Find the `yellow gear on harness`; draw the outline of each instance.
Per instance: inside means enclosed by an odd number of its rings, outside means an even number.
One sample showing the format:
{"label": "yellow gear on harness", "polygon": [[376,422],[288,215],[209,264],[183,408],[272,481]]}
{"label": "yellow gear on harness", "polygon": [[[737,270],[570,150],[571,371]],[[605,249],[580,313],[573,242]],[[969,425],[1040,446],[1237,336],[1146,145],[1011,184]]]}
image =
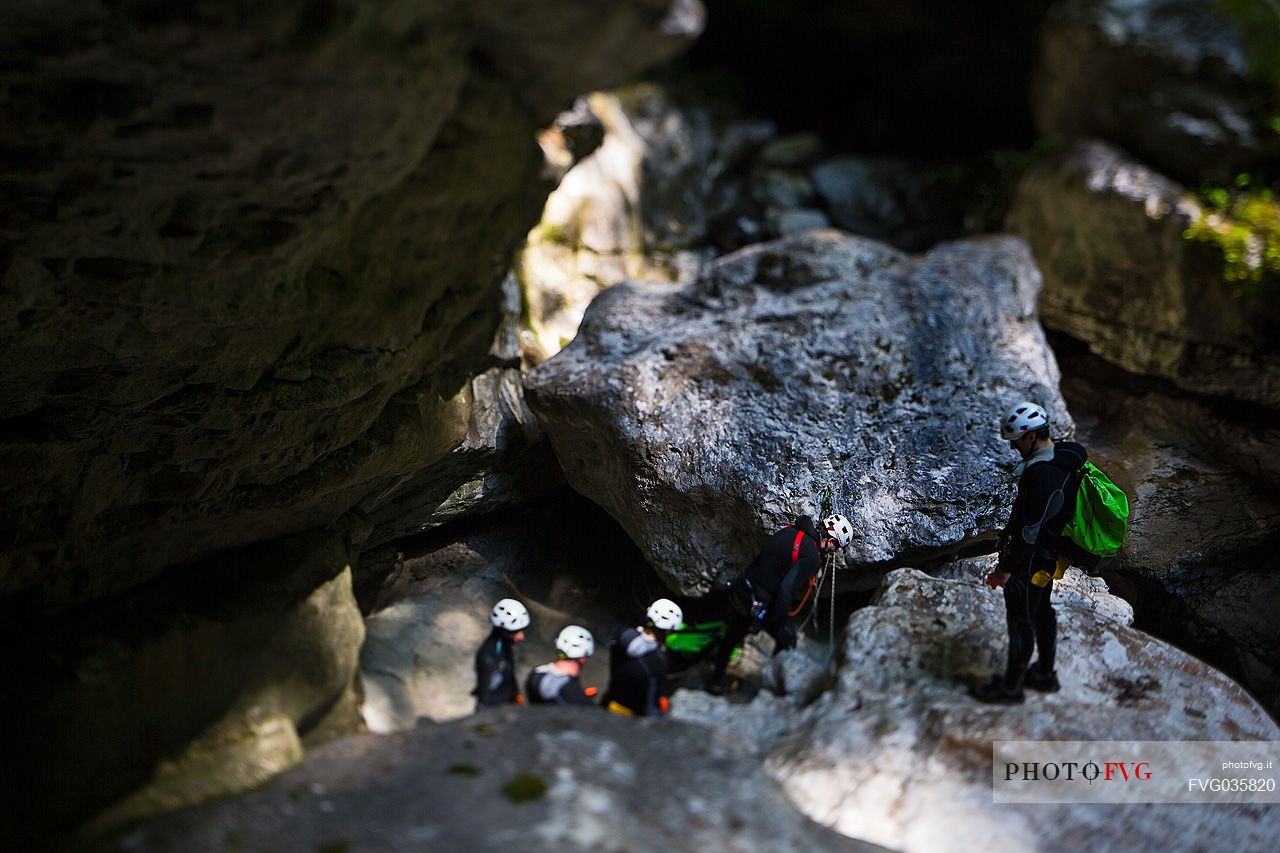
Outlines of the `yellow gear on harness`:
{"label": "yellow gear on harness", "polygon": [[1042,588],[1047,585],[1050,579],[1055,580],[1061,580],[1070,564],[1067,558],[1059,556],[1056,562],[1055,568],[1052,574],[1045,570],[1039,570],[1032,576],[1031,580],[1032,584]]}
{"label": "yellow gear on harness", "polygon": [[635,713],[630,709],[616,701],[610,701],[605,708],[610,712],[625,716],[635,716]]}

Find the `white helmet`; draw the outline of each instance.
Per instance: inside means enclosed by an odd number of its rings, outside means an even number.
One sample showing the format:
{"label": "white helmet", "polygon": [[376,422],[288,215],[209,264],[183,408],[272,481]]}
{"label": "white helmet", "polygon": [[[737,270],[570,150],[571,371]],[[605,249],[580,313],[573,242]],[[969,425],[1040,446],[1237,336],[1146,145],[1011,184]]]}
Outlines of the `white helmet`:
{"label": "white helmet", "polygon": [[1011,408],[1000,423],[1000,434],[1002,439],[1008,441],[1016,440],[1029,432],[1037,431],[1049,427],[1048,413],[1038,404],[1028,401],[1023,401]]}
{"label": "white helmet", "polygon": [[848,545],[853,537],[853,530],[850,522],[844,515],[834,514],[823,519],[822,524],[823,528],[828,535],[835,539],[842,548]]}
{"label": "white helmet", "polygon": [[504,598],[495,605],[490,616],[490,621],[495,626],[513,632],[522,630],[530,624],[530,617],[527,608],[519,601],[509,598]]}
{"label": "white helmet", "polygon": [[594,640],[591,633],[585,628],[575,625],[569,625],[560,632],[555,641],[555,647],[566,659],[578,659],[591,656],[594,652]]}
{"label": "white helmet", "polygon": [[662,598],[655,601],[649,606],[646,615],[653,627],[664,630],[675,630],[683,623],[683,616],[681,608],[669,599]]}

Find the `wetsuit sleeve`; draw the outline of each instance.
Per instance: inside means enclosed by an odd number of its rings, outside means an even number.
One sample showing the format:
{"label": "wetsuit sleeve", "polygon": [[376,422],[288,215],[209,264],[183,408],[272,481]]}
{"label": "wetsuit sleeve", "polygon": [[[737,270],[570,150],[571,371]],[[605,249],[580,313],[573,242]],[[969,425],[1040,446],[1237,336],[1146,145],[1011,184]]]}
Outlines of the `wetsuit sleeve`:
{"label": "wetsuit sleeve", "polygon": [[594,699],[586,694],[580,682],[575,678],[570,678],[566,684],[562,687],[559,694],[560,698],[565,704],[574,705],[595,705]]}

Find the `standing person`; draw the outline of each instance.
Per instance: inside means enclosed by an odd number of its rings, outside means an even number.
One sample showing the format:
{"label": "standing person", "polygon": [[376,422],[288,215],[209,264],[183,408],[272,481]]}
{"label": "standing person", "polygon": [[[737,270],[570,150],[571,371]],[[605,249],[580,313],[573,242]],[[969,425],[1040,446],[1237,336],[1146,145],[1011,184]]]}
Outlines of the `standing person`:
{"label": "standing person", "polygon": [[794,524],[774,532],[744,573],[731,582],[728,592],[729,608],[726,631],[718,649],[712,677],[706,689],[716,695],[723,694],[728,686],[726,671],[732,652],[751,631],[763,628],[775,639],[775,652],[794,647],[798,635],[790,614],[797,593],[805,589],[818,572],[823,556],[849,544],[853,537],[852,525],[842,514],[824,517],[821,531],[816,529],[810,516],[798,515]]}
{"label": "standing person", "polygon": [[666,598],[654,601],[647,610],[645,625],[622,630],[610,643],[610,681],[601,703],[608,710],[627,715],[652,716],[668,713],[669,703],[665,691],[668,668],[665,646],[666,634],[682,625],[683,617],[682,608]]}
{"label": "standing person", "polygon": [[514,666],[514,645],[525,640],[525,629],[530,623],[529,611],[520,601],[505,597],[493,607],[489,618],[493,628],[477,652],[475,660],[477,683],[474,693],[477,700],[477,709],[508,704],[523,704],[523,698],[520,694]]}
{"label": "standing person", "polygon": [[588,630],[580,626],[570,625],[563,629],[556,638],[557,660],[533,669],[526,682],[526,693],[531,704],[594,705],[595,688],[584,689],[579,681],[584,661],[594,653],[594,638]]}
{"label": "standing person", "polygon": [[[1000,536],[1000,560],[986,580],[991,587],[1003,586],[1009,643],[1006,671],[994,675],[988,684],[970,688],[970,695],[983,702],[1014,704],[1024,701],[1023,686],[1043,692],[1057,691],[1060,687],[1055,668],[1056,615],[1051,603],[1052,585],[1061,561],[1064,569],[1072,550],[1070,541],[1060,534],[1073,515],[1079,479],[1077,475],[1088,457],[1084,447],[1077,443],[1050,439],[1048,413],[1036,403],[1024,401],[1011,408],[1001,422],[1000,435],[1023,460],[1013,471],[1019,482],[1009,520]],[[1034,649],[1039,648],[1038,660],[1027,668]]]}

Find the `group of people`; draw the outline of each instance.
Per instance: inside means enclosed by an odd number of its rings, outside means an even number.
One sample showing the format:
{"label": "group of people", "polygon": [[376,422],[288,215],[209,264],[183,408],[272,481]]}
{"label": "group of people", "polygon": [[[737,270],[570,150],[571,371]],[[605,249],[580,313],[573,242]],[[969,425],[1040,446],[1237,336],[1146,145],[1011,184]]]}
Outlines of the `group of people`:
{"label": "group of people", "polygon": [[[1088,457],[1081,444],[1051,439],[1047,412],[1038,404],[1025,402],[1013,407],[1001,421],[1000,434],[1023,459],[1015,471],[1019,486],[1008,522],[1000,535],[999,562],[986,581],[992,588],[1003,587],[1009,643],[1006,667],[986,684],[969,690],[978,701],[1009,704],[1024,701],[1023,687],[1049,693],[1060,689],[1055,669],[1056,615],[1050,601],[1053,583],[1075,556],[1060,533],[1074,504],[1073,477]],[[669,663],[665,639],[684,624],[682,608],[664,597],[648,606],[643,624],[621,630],[609,640],[609,684],[601,697],[580,682],[583,664],[596,651],[592,632],[579,625],[567,625],[555,639],[557,659],[532,670],[521,693],[515,670],[514,646],[523,640],[531,619],[527,607],[513,598],[503,598],[489,614],[493,629],[476,654],[477,708],[523,703],[601,706],[618,714],[642,716],[662,715],[669,711]],[[825,559],[857,537],[845,516],[835,513],[816,526],[809,515],[798,516],[793,524],[774,532],[754,560],[725,589],[722,637],[708,650],[714,666],[706,689],[718,696],[728,687],[727,668],[735,649],[752,631],[765,630],[775,639],[775,654],[796,644],[795,599],[811,590]],[[1030,659],[1037,646],[1040,654],[1033,664]]]}
{"label": "group of people", "polygon": [[[585,660],[595,653],[595,641],[590,631],[576,624],[563,628],[555,639],[556,660],[534,668],[526,680],[524,694],[520,691],[514,665],[514,645],[523,641],[531,618],[526,607],[516,599],[504,598],[495,605],[489,617],[493,628],[476,655],[477,686],[475,690],[477,709],[508,704],[596,705],[597,689],[583,686],[580,679]],[[620,631],[610,642],[610,677],[608,687],[598,703],[610,711],[626,715],[652,716],[668,713],[669,707],[665,638],[683,623],[682,608],[668,599],[657,599],[648,607],[644,624]]]}

